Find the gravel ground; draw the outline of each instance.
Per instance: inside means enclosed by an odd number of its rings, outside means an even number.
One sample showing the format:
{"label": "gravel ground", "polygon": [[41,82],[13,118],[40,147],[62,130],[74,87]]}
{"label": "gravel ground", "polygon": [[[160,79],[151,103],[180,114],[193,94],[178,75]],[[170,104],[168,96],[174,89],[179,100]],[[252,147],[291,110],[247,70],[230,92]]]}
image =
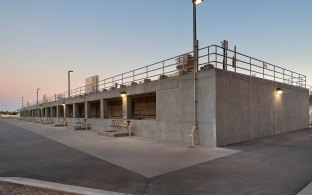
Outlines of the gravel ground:
{"label": "gravel ground", "polygon": [[61,192],[56,190],[50,190],[39,188],[27,186],[23,185],[0,182],[0,195],[77,195],[79,194]]}

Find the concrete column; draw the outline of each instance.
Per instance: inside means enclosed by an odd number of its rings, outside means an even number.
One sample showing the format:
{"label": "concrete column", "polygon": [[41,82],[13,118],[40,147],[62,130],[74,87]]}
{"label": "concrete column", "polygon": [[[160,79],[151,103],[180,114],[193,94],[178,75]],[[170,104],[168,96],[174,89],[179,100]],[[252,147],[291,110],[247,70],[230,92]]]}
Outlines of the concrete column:
{"label": "concrete column", "polygon": [[90,110],[90,106],[89,102],[86,101],[85,104],[85,118],[90,118],[89,112]]}
{"label": "concrete column", "polygon": [[104,119],[107,118],[108,118],[108,110],[107,101],[104,101],[103,99],[103,109],[104,115]]}
{"label": "concrete column", "polygon": [[56,106],[56,117],[59,118],[59,106]]}
{"label": "concrete column", "polygon": [[66,110],[66,106],[67,108],[66,104],[65,106],[62,105],[63,110],[63,114],[62,117],[65,118],[66,118],[66,112],[67,114]]}
{"label": "concrete column", "polygon": [[100,99],[100,118],[103,119],[104,119],[104,99]]}
{"label": "concrete column", "polygon": [[126,96],[127,97],[123,97],[122,100],[122,105],[123,119],[126,120],[130,118],[131,118],[131,101],[130,97]]}
{"label": "concrete column", "polygon": [[49,117],[48,116],[48,108],[46,106],[45,111],[45,118]]}
{"label": "concrete column", "polygon": [[73,103],[73,118],[76,118],[76,105],[77,107],[76,103]]}
{"label": "concrete column", "polygon": [[53,107],[50,107],[50,118],[54,117],[53,116]]}

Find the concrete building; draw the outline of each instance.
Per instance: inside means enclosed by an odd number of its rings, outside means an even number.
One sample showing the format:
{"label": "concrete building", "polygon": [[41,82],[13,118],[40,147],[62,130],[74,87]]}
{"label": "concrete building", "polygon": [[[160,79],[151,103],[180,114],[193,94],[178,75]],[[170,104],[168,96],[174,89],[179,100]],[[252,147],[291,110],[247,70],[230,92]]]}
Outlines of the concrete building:
{"label": "concrete building", "polygon": [[[191,57],[184,58],[185,54],[106,79],[99,82],[97,91],[90,93],[85,93],[86,88],[82,87],[71,90],[71,98],[64,95],[51,97],[48,102],[36,104],[21,109],[21,117],[26,120],[34,122],[41,122],[47,124],[54,124],[66,125],[70,128],[85,122],[92,129],[101,132],[111,131],[114,126],[123,129],[125,121],[129,121],[133,135],[189,144],[191,143],[191,132],[194,122],[194,112],[197,125],[195,137],[196,143],[213,147],[244,141],[260,137],[287,132],[294,130],[307,128],[309,124],[309,91],[306,87],[306,80],[305,76],[231,50],[224,52],[224,48],[213,45],[199,50],[199,71],[194,74],[189,68]],[[181,66],[181,59],[187,59],[183,62],[186,66]],[[196,96],[194,100],[194,87]]]}

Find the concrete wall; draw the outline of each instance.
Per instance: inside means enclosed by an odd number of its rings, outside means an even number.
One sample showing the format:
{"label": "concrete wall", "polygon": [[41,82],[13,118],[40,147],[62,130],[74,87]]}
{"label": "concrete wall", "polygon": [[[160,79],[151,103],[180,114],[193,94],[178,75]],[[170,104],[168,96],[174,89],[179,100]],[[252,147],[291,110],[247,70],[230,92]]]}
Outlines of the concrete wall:
{"label": "concrete wall", "polygon": [[[154,81],[150,83],[127,87],[126,90],[128,96],[153,92],[156,92],[156,120],[135,120],[129,119],[135,135],[175,142],[190,144],[191,140],[190,134],[193,123],[193,77],[192,73],[187,75],[163,80]],[[199,73],[198,76],[198,120],[199,126],[198,131],[197,142],[212,147],[216,145],[215,126],[215,77],[214,70]],[[91,119],[90,121],[92,129],[101,130],[109,130],[112,123],[112,119],[105,119],[101,120],[95,119]],[[100,98],[109,98],[119,96],[120,92],[116,93],[115,91],[106,93]],[[75,119],[70,123],[74,123],[78,119]],[[89,100],[93,100],[93,98],[86,98]]]}
{"label": "concrete wall", "polygon": [[[194,86],[193,73],[186,75],[168,78],[168,79],[153,81],[149,83],[140,84],[133,86],[128,86],[125,88],[112,90],[88,95],[81,97],[74,97],[65,100],[66,105],[70,104],[74,104],[99,100],[104,102],[103,100],[113,98],[120,98],[121,91],[126,91],[128,97],[139,94],[156,93],[156,120],[142,120],[126,119],[131,121],[131,125],[135,135],[140,136],[188,144],[191,144],[191,138],[190,136],[194,117],[193,113],[194,107],[193,92]],[[216,146],[215,103],[216,96],[215,91],[215,70],[210,70],[197,73],[198,101],[198,133],[196,139],[197,143],[207,145],[212,147]],[[88,119],[92,129],[98,131],[111,130],[112,119],[104,119],[104,113],[100,119]],[[65,118],[69,126],[73,125],[83,118]],[[62,105],[63,101],[59,101],[43,104],[42,107],[49,107]],[[125,99],[123,99],[123,111],[124,117],[128,115]],[[52,119],[56,122],[63,120],[63,115]],[[36,109],[41,106],[34,106],[29,109]],[[105,110],[105,103],[100,107],[103,107],[102,112]],[[44,117],[43,120],[49,119]],[[86,109],[90,109],[88,105]]]}
{"label": "concrete wall", "polygon": [[[194,86],[193,75],[189,74],[180,78],[178,87],[164,90],[157,91],[157,121],[160,122],[158,127],[160,139],[170,139],[174,138],[181,142],[188,143],[192,142],[190,136],[193,123],[194,114],[194,97],[193,92]],[[197,81],[198,111],[198,130],[197,143],[211,146],[215,146],[215,129],[216,131],[215,122],[215,73],[214,69],[209,71],[199,72]]]}
{"label": "concrete wall", "polygon": [[[217,146],[249,140],[260,137],[306,128],[308,127],[308,113],[309,101],[308,90],[302,88],[244,75],[220,70],[216,70],[216,106]],[[277,87],[283,88],[283,94],[279,96],[275,93]]]}
{"label": "concrete wall", "polygon": [[[197,73],[197,114],[198,130],[196,138],[197,143],[211,147],[223,145],[249,140],[260,137],[301,129],[308,127],[309,97],[306,89],[262,79],[216,69],[201,71]],[[193,124],[194,113],[194,86],[193,73],[181,76],[177,76],[162,80],[158,80],[147,83],[91,94],[79,97],[73,97],[65,100],[65,104],[84,105],[85,113],[89,113],[90,107],[90,102],[95,101],[100,102],[100,118],[89,118],[88,121],[91,125],[91,129],[98,131],[111,130],[112,119],[106,119],[104,110],[107,105],[106,100],[112,98],[120,98],[121,91],[126,91],[127,97],[122,99],[122,103],[123,107],[122,112],[124,118],[131,121],[131,125],[135,135],[140,136],[187,144],[191,144],[191,139],[190,135]],[[156,93],[156,120],[141,120],[129,119],[131,107],[130,100],[132,95],[146,94],[149,93]],[[63,102],[63,100],[43,104],[42,107],[57,107],[59,111],[60,106]],[[81,118],[66,118],[69,126],[75,125],[78,120],[84,120]],[[285,92],[280,96],[275,95],[276,87],[281,87]],[[37,110],[41,107],[39,105],[23,109],[27,110]],[[54,121],[63,121],[63,115],[54,118]],[[41,120],[37,116],[37,121]]]}
{"label": "concrete wall", "polygon": [[312,110],[312,95],[310,95],[309,100],[309,111],[311,114]]}

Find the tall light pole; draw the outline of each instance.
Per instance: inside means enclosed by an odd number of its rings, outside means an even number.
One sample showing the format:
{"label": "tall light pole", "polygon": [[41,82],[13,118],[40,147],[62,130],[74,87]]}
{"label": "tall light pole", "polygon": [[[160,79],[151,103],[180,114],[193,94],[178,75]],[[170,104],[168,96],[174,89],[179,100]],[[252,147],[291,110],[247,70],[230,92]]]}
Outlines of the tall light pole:
{"label": "tall light pole", "polygon": [[38,92],[40,89],[41,88],[37,88],[37,106],[39,104],[38,99]]}
{"label": "tall light pole", "polygon": [[194,59],[194,72],[197,72],[198,70],[198,48],[197,31],[197,26],[196,21],[197,23],[196,17],[197,13],[196,15],[196,6],[204,1],[202,0],[192,0],[193,6],[193,43]]}
{"label": "tall light pole", "polygon": [[71,70],[69,70],[68,73],[68,98],[70,98],[70,73],[74,72]]}
{"label": "tall light pole", "polygon": [[196,6],[204,1],[202,0],[192,0],[193,8],[193,44],[194,62],[194,68],[193,72],[194,76],[194,120],[193,127],[191,131],[192,143],[191,147],[194,147],[195,145],[195,138],[197,127],[197,103],[196,84],[196,74],[198,70],[198,45],[197,34],[196,15]]}

